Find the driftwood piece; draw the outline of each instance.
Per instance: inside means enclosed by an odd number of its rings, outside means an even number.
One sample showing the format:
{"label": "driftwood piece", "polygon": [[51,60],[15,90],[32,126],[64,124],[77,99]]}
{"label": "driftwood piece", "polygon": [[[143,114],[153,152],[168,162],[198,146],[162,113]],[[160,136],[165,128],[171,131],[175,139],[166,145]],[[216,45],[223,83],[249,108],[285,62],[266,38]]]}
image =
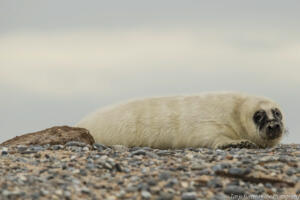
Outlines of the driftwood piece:
{"label": "driftwood piece", "polygon": [[58,144],[62,144],[62,145],[70,141],[77,141],[92,145],[93,144],[95,143],[94,138],[90,135],[89,131],[83,128],[64,126],[57,126],[50,128],[40,131],[32,133],[25,134],[20,136],[17,136],[0,144],[1,146],[16,145],[39,145],[52,144],[50,145]]}

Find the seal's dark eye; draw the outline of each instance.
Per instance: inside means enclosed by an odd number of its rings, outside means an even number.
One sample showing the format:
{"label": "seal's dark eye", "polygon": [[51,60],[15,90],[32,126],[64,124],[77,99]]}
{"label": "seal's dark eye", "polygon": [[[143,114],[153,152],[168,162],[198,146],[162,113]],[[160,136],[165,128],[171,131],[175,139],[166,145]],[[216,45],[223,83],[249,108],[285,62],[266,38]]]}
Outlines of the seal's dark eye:
{"label": "seal's dark eye", "polygon": [[277,109],[272,110],[274,117],[278,119],[282,119],[282,115],[280,111],[276,108]]}
{"label": "seal's dark eye", "polygon": [[256,114],[253,115],[253,119],[256,124],[258,124],[262,121],[265,116],[265,111],[261,110],[258,111],[254,113]]}

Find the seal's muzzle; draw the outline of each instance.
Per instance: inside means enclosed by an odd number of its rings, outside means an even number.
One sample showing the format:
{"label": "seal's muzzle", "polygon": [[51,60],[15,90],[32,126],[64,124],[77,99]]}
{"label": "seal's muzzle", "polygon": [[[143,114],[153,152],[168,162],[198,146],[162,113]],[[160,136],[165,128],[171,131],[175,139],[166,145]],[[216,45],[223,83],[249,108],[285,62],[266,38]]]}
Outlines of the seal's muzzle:
{"label": "seal's muzzle", "polygon": [[271,139],[275,139],[281,136],[282,132],[282,128],[281,124],[277,121],[271,121],[267,124],[266,129],[266,134],[267,138],[273,140]]}

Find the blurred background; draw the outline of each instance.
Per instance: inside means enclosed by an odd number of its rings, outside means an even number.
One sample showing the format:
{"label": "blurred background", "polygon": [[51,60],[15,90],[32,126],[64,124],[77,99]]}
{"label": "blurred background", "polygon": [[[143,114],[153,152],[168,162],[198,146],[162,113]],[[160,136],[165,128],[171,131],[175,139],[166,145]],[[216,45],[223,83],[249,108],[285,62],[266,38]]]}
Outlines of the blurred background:
{"label": "blurred background", "polygon": [[270,97],[281,105],[286,115],[289,134],[282,143],[300,143],[300,101],[300,36],[300,1],[259,0],[245,1],[202,1],[196,0],[180,1],[176,0],[152,1],[129,0],[125,1],[105,1],[53,0],[49,1],[29,0],[25,1],[9,0],[0,0],[0,142],[21,134],[40,130],[56,125],[73,125],[91,111],[99,107],[133,98],[181,94],[199,93],[204,91],[233,90]]}

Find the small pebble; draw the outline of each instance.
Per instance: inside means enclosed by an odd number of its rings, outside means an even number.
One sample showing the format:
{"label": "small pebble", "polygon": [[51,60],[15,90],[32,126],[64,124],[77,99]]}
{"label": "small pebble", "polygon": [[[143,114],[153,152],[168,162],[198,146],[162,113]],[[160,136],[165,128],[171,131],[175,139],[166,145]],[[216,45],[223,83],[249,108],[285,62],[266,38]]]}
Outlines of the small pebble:
{"label": "small pebble", "polygon": [[121,145],[114,145],[113,144],[112,149],[118,152],[124,152],[128,151],[128,147]]}
{"label": "small pebble", "polygon": [[71,192],[69,191],[64,191],[63,195],[65,196],[63,197],[70,198],[71,196]]}
{"label": "small pebble", "polygon": [[133,156],[140,155],[146,155],[146,151],[141,149],[142,150],[138,150],[131,152],[131,154],[129,155]]}
{"label": "small pebble", "polygon": [[218,172],[223,170],[223,166],[219,164],[215,165],[212,167],[212,169],[214,172]]}
{"label": "small pebble", "polygon": [[160,192],[160,193],[156,200],[172,200],[174,198],[174,194],[166,192]]}
{"label": "small pebble", "polygon": [[18,144],[17,149],[19,152],[23,152],[27,150],[28,146],[20,145],[19,146]]}
{"label": "small pebble", "polygon": [[208,169],[204,169],[200,171],[199,170],[198,175],[210,175],[211,173],[212,172]]}
{"label": "small pebble", "polygon": [[197,198],[197,196],[196,192],[185,192],[187,193],[183,193],[181,197],[182,200],[196,200]]}
{"label": "small pebble", "polygon": [[45,150],[44,149],[44,147],[37,145],[33,146],[29,148],[31,151],[37,152]]}
{"label": "small pebble", "polygon": [[231,195],[242,195],[246,192],[245,191],[242,187],[238,186],[230,185],[226,187],[225,186],[224,193],[230,196]]}
{"label": "small pebble", "polygon": [[201,170],[205,168],[205,165],[198,163],[194,163],[191,165],[191,169],[194,170]]}
{"label": "small pebble", "polygon": [[59,150],[64,148],[64,146],[62,145],[53,145],[49,148],[52,150]]}
{"label": "small pebble", "polygon": [[222,188],[223,187],[222,180],[219,178],[215,178],[211,179],[211,180],[207,182],[207,186],[209,187],[218,188]]}
{"label": "small pebble", "polygon": [[167,179],[171,178],[171,173],[167,171],[163,171],[165,172],[160,173],[159,178],[161,180],[169,180]]}
{"label": "small pebble", "polygon": [[86,146],[81,149],[84,151],[89,151],[89,147]]}
{"label": "small pebble", "polygon": [[213,200],[224,200],[229,198],[223,194],[218,194],[214,196],[210,199]]}
{"label": "small pebble", "polygon": [[88,194],[90,194],[90,190],[86,187],[82,187],[81,189],[81,193]]}
{"label": "small pebble", "polygon": [[234,167],[232,169],[231,167],[228,171],[229,174],[235,176],[242,176],[250,173],[252,171],[248,168],[246,169]]}
{"label": "small pebble", "polygon": [[66,143],[65,146],[73,146],[84,147],[88,144],[82,142],[74,141],[70,141]]}
{"label": "small pebble", "polygon": [[101,152],[106,149],[109,148],[104,145],[96,143],[96,144],[93,145],[93,147],[94,149],[99,151],[100,152]]}
{"label": "small pebble", "polygon": [[141,194],[142,198],[145,199],[151,199],[151,194],[147,191],[142,191]]}
{"label": "small pebble", "polygon": [[155,153],[157,153],[157,155],[162,156],[169,155],[173,154],[168,150],[159,150]]}
{"label": "small pebble", "polygon": [[289,168],[286,172],[287,175],[290,176],[291,176],[296,173],[296,170],[293,168]]}
{"label": "small pebble", "polygon": [[1,155],[7,155],[8,153],[8,148],[6,147],[2,147],[1,151]]}

